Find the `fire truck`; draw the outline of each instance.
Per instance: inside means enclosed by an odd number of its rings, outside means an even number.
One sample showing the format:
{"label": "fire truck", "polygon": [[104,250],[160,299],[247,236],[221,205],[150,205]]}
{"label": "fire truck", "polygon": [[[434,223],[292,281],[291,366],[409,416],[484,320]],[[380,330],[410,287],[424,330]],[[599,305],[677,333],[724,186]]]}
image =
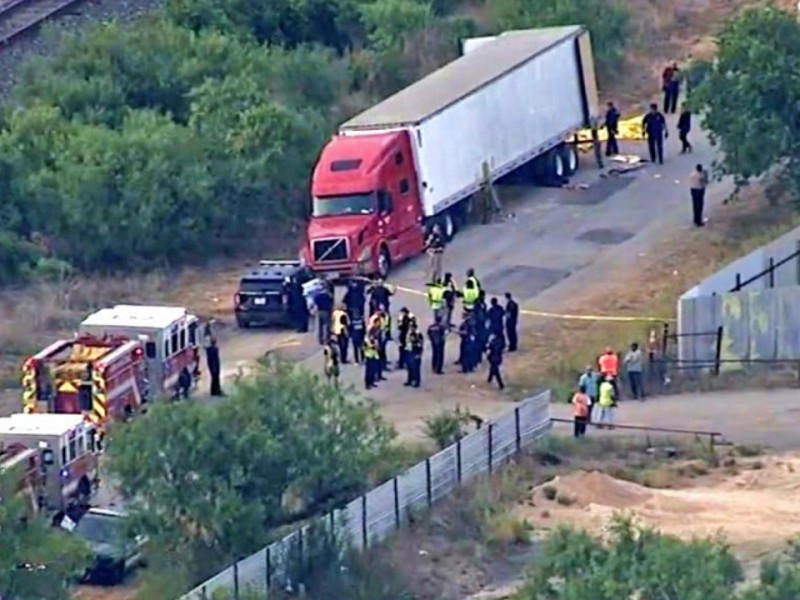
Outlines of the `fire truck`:
{"label": "fire truck", "polygon": [[15,414],[8,417],[0,418],[0,473],[7,476],[5,480],[11,489],[0,492],[23,494],[30,500],[31,508],[48,512],[65,510],[73,505],[86,506],[99,481],[98,471],[100,451],[97,428],[80,414]]}
{"label": "fire truck", "polygon": [[195,382],[199,376],[198,319],[182,307],[118,305],[92,313],[80,325],[78,333],[72,339],[58,340],[24,362],[22,380],[24,412],[28,413],[41,412],[81,414],[96,425],[103,427],[111,419],[126,419],[144,408],[149,401],[172,390],[182,369],[189,368]]}

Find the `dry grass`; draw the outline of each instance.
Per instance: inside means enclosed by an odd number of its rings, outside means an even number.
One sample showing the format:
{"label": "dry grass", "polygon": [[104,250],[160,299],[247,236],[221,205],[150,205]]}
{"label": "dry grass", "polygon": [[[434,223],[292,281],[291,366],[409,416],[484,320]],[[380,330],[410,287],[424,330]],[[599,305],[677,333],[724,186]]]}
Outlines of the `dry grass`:
{"label": "dry grass", "polygon": [[[683,231],[661,244],[656,254],[639,257],[632,267],[607,279],[603,290],[588,289],[586,293],[574,298],[563,307],[563,312],[579,314],[626,315],[648,315],[669,318],[675,318],[677,298],[688,289],[729,262],[772,240],[800,223],[800,217],[791,205],[768,206],[758,188],[753,188],[735,203],[722,206],[711,214],[712,226],[700,231]],[[576,321],[541,322],[534,323],[522,332],[525,352],[508,360],[508,379],[525,392],[550,384],[562,394],[565,386],[572,386],[585,365],[592,363],[606,345],[622,350],[634,341],[645,342],[649,331],[654,328],[661,334],[661,323],[640,322]]]}

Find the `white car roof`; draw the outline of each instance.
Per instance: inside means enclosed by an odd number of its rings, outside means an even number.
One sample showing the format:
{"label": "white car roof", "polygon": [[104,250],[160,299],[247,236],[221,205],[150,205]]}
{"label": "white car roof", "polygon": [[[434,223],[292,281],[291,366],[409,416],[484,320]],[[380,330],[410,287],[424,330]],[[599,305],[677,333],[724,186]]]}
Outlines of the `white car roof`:
{"label": "white car roof", "polygon": [[53,414],[35,413],[33,414],[16,414],[0,419],[0,436],[4,434],[24,435],[60,436],[86,424],[83,415],[77,414]]}
{"label": "white car roof", "polygon": [[192,316],[185,307],[165,306],[130,305],[117,305],[112,308],[102,309],[88,316],[81,324],[81,326],[164,329],[185,317]]}

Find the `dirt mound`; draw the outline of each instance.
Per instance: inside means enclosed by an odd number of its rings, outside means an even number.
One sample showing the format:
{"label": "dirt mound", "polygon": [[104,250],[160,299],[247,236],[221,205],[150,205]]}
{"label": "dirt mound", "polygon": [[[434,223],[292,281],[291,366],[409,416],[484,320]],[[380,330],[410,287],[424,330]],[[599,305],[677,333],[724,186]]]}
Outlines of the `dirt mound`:
{"label": "dirt mound", "polygon": [[653,497],[652,491],[634,483],[616,479],[604,473],[596,471],[589,472],[581,471],[564,476],[557,477],[549,483],[534,489],[534,501],[544,498],[544,487],[555,487],[560,495],[570,497],[572,505],[586,509],[592,505],[611,506],[620,509],[624,509],[643,504]]}
{"label": "dirt mound", "polygon": [[[800,534],[800,456],[789,455],[762,458],[742,464],[741,472],[723,476],[717,474],[701,479],[695,479],[690,489],[650,489],[597,472],[579,472],[558,478],[533,490],[533,502],[518,508],[520,517],[545,530],[558,524],[570,524],[600,534],[606,531],[609,521],[617,514],[623,513],[642,523],[685,539],[722,534],[743,559],[753,559],[783,548],[787,539]],[[543,491],[548,485],[558,490],[554,499],[551,490]],[[559,497],[569,497],[571,501],[564,501]]]}

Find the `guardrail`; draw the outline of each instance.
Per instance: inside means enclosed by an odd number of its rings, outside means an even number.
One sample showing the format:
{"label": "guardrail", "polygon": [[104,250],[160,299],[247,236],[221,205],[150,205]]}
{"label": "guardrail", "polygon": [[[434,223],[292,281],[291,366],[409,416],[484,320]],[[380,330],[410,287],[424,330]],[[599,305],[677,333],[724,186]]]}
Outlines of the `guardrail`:
{"label": "guardrail", "polygon": [[[619,424],[615,424],[604,431],[620,430],[641,431],[647,433],[662,433],[694,436],[699,441],[701,437],[708,437],[709,448],[713,452],[716,446],[725,445],[732,445],[724,437],[722,433],[713,431],[672,428]],[[570,424],[574,424],[573,419],[557,418],[552,418],[551,422],[555,423]],[[595,422],[589,422],[588,425],[601,426],[606,425]]]}
{"label": "guardrail", "polygon": [[428,508],[477,475],[493,470],[546,434],[552,426],[549,409],[551,394],[549,390],[523,401],[512,410],[461,439],[457,442],[351,502],[346,507],[332,512],[248,557],[237,562],[183,596],[181,600],[209,600],[217,590],[230,590],[235,598],[248,589],[264,592],[288,585],[293,564],[306,568],[315,557],[309,549],[320,529],[327,536],[346,543],[353,549],[363,550],[385,539],[408,522],[412,515]]}

